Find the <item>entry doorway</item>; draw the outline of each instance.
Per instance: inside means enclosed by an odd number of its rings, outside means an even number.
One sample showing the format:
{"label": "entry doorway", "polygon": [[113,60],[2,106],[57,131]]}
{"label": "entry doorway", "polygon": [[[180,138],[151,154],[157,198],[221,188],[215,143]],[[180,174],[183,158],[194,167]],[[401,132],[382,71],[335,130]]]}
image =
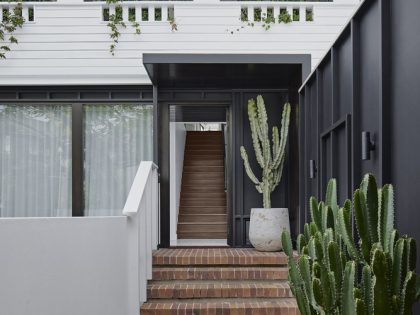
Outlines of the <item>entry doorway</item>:
{"label": "entry doorway", "polygon": [[228,196],[229,191],[228,182],[228,167],[229,135],[227,106],[202,106],[171,105],[169,112],[170,117],[169,122],[170,142],[169,146],[170,168],[170,246],[227,246],[229,225]]}

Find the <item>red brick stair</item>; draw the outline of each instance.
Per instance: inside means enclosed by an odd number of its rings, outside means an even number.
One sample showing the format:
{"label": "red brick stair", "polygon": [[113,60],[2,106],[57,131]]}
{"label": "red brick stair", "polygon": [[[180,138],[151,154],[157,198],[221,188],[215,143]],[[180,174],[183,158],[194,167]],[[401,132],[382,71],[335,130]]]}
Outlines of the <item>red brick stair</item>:
{"label": "red brick stair", "polygon": [[291,315],[300,314],[287,282],[287,259],[284,253],[263,253],[250,249],[212,248],[192,248],[188,249],[162,249],[155,252],[153,258],[153,280],[148,283],[148,302],[141,307],[141,315],[189,314],[194,315],[209,314],[245,314],[268,314]]}

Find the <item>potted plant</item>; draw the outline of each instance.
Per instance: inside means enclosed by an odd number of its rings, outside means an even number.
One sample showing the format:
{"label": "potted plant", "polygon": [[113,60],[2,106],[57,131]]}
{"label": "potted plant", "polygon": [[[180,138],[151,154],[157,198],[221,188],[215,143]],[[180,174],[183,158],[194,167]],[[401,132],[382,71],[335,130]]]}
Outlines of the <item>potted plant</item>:
{"label": "potted plant", "polygon": [[270,142],[266,108],[264,102],[263,98],[260,94],[255,101],[253,98],[248,101],[248,113],[250,124],[253,145],[257,161],[262,170],[262,179],[259,180],[251,168],[246,150],[242,145],[240,150],[247,175],[255,185],[257,191],[263,195],[263,208],[255,208],[251,209],[250,225],[249,232],[249,239],[252,245],[259,251],[278,251],[282,249],[281,236],[282,230],[290,230],[289,216],[287,208],[271,208],[271,194],[276,188],[281,180],[285,157],[286,145],[289,127],[291,107],[289,103],[285,104],[283,110],[280,134],[276,125],[272,129],[272,143]]}

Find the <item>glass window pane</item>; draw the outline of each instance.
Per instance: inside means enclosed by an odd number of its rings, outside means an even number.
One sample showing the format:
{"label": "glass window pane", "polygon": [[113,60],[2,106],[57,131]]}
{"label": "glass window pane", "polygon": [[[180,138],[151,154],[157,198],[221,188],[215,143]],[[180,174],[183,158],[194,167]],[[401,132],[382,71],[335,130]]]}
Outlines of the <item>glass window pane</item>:
{"label": "glass window pane", "polygon": [[26,105],[0,105],[0,217],[10,217],[71,216],[71,106],[63,105],[38,105],[34,106]]}
{"label": "glass window pane", "polygon": [[121,215],[130,188],[139,165],[142,160],[153,160],[153,139],[152,135],[153,125],[153,107],[148,105],[84,105],[84,165],[85,215],[94,216]]}

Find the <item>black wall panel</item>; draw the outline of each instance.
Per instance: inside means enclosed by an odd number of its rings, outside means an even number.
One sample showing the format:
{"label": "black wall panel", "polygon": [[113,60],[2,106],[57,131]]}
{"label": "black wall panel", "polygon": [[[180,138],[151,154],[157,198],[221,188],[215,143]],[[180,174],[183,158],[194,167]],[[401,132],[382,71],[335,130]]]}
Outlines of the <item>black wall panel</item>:
{"label": "black wall panel", "polygon": [[[359,107],[359,115],[354,118],[359,120],[361,131],[370,131],[375,141],[379,142],[380,133],[379,129],[380,103],[380,70],[381,62],[380,58],[381,42],[379,1],[371,1],[370,5],[357,19],[360,29],[359,57],[360,62],[359,66],[360,72],[360,77],[357,83],[357,87],[359,91],[359,97],[357,106]],[[374,151],[372,159],[361,163],[361,168],[359,173],[360,179],[366,172],[372,172],[379,175],[379,162],[378,151]]]}
{"label": "black wall panel", "polygon": [[319,81],[317,81],[318,86],[318,104],[320,119],[320,131],[322,132],[327,129],[330,125],[332,121],[332,93],[331,89],[332,81],[332,67],[330,58],[326,58],[325,62],[321,66],[319,70]]}
{"label": "black wall panel", "polygon": [[[420,9],[420,0],[365,0],[350,22],[319,66],[310,76],[300,90],[301,109],[304,114],[300,121],[305,124],[305,131],[301,136],[301,165],[307,165],[312,158],[313,133],[322,139],[318,144],[321,151],[318,176],[313,182],[320,187],[308,189],[309,185],[301,185],[300,200],[305,216],[309,219],[307,201],[312,194],[319,197],[324,190],[325,180],[331,176],[336,177],[338,181],[340,202],[351,195],[354,188],[358,186],[363,175],[368,172],[375,174],[380,185],[391,182],[395,188],[396,225],[400,232],[415,237],[420,243],[420,213],[418,209],[420,202],[419,188],[420,184],[420,90],[419,86],[420,70],[420,20],[418,16]],[[369,131],[375,144],[370,160],[363,160],[361,156],[361,131]],[[323,129],[317,129],[308,112],[318,108]],[[333,120],[328,124],[324,124],[330,113],[325,95],[333,95]],[[312,100],[312,86],[316,86],[322,106],[317,107]],[[332,84],[325,76],[325,70],[332,61]],[[308,172],[301,172],[301,181],[309,183]],[[417,303],[413,314],[420,314],[420,307]],[[418,261],[420,261],[420,253],[418,249]]]}
{"label": "black wall panel", "polygon": [[[391,37],[390,54],[391,74],[390,78],[391,120],[392,131],[390,136],[391,158],[391,180],[395,186],[397,215],[396,220],[397,226],[402,232],[417,237],[417,244],[420,244],[420,212],[419,208],[420,202],[419,188],[420,184],[420,142],[419,138],[420,132],[420,86],[419,82],[420,74],[420,60],[419,56],[420,48],[420,20],[418,16],[420,9],[420,1],[416,0],[391,1]],[[420,314],[420,305],[417,305],[414,314]],[[420,262],[420,249],[418,245],[418,267]]]}
{"label": "black wall panel", "polygon": [[334,69],[335,69],[334,76],[334,81],[337,85],[336,92],[334,99],[333,116],[334,121],[338,120],[351,112],[352,104],[352,79],[351,75],[352,67],[352,48],[349,28],[347,28],[346,34],[336,47]]}

